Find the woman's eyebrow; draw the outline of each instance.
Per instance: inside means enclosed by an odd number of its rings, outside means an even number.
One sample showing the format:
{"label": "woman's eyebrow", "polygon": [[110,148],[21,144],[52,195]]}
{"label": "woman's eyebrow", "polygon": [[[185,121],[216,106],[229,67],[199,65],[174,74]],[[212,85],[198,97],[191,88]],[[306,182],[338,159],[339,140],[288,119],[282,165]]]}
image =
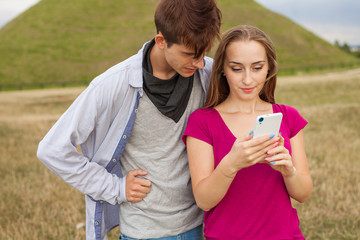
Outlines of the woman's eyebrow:
{"label": "woman's eyebrow", "polygon": [[[257,61],[250,64],[256,64],[263,63],[267,62],[264,60],[261,60]],[[243,63],[238,62],[234,61],[230,61],[227,63],[230,63],[242,65]]]}

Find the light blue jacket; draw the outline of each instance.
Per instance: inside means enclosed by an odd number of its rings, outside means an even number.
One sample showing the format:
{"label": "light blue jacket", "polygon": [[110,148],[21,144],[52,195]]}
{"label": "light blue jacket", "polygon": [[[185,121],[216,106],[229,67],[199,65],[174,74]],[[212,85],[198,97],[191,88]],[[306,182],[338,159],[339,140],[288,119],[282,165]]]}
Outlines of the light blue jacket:
{"label": "light blue jacket", "polygon": [[[118,204],[126,200],[125,191],[125,179],[122,175],[119,160],[131,133],[135,119],[139,100],[143,94],[143,81],[142,64],[144,47],[135,55],[116,65],[94,79],[87,88],[73,103],[55,124],[40,143],[37,154],[42,163],[67,183],[85,194],[86,204],[86,239],[105,239],[108,232],[119,224],[119,217]],[[212,68],[213,59],[206,57],[204,69],[198,69],[204,92],[208,89]],[[79,144],[82,152],[77,151]]]}

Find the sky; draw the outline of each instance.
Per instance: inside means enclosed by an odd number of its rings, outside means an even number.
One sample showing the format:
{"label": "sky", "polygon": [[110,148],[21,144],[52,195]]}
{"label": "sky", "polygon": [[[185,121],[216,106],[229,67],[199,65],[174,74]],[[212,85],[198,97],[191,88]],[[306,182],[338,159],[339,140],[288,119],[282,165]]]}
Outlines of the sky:
{"label": "sky", "polygon": [[254,0],[257,2],[271,10],[287,17],[324,39],[331,43],[335,43],[335,39],[342,44],[345,42],[351,45],[360,45],[360,0]]}
{"label": "sky", "polygon": [[0,0],[0,27],[1,27],[30,7],[39,2],[39,0]]}
{"label": "sky", "polygon": [[[287,17],[324,39],[333,44],[336,40],[342,44],[346,42],[351,45],[360,45],[360,0],[254,0],[271,10]],[[27,9],[38,2],[40,0],[0,0],[0,27],[1,27]]]}

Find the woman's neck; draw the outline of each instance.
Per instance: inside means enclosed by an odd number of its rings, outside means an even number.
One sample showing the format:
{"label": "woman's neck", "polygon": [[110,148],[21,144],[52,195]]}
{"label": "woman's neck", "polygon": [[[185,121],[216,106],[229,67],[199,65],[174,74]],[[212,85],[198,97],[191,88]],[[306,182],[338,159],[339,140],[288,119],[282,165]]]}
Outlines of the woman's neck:
{"label": "woman's neck", "polygon": [[272,110],[272,104],[271,104],[260,99],[260,97],[247,101],[240,100],[229,96],[224,102],[215,107],[218,110],[222,112],[233,113],[237,113],[249,115],[268,112]]}

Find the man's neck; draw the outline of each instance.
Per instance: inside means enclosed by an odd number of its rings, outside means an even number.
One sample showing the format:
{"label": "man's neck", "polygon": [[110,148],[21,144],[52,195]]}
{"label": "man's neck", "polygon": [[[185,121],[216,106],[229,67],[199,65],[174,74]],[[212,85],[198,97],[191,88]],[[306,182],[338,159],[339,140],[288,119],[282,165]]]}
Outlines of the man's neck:
{"label": "man's neck", "polygon": [[150,55],[150,59],[154,76],[160,79],[169,79],[175,75],[176,73],[173,68],[169,65],[166,59],[162,50],[158,48],[159,47],[155,44],[151,50]]}

